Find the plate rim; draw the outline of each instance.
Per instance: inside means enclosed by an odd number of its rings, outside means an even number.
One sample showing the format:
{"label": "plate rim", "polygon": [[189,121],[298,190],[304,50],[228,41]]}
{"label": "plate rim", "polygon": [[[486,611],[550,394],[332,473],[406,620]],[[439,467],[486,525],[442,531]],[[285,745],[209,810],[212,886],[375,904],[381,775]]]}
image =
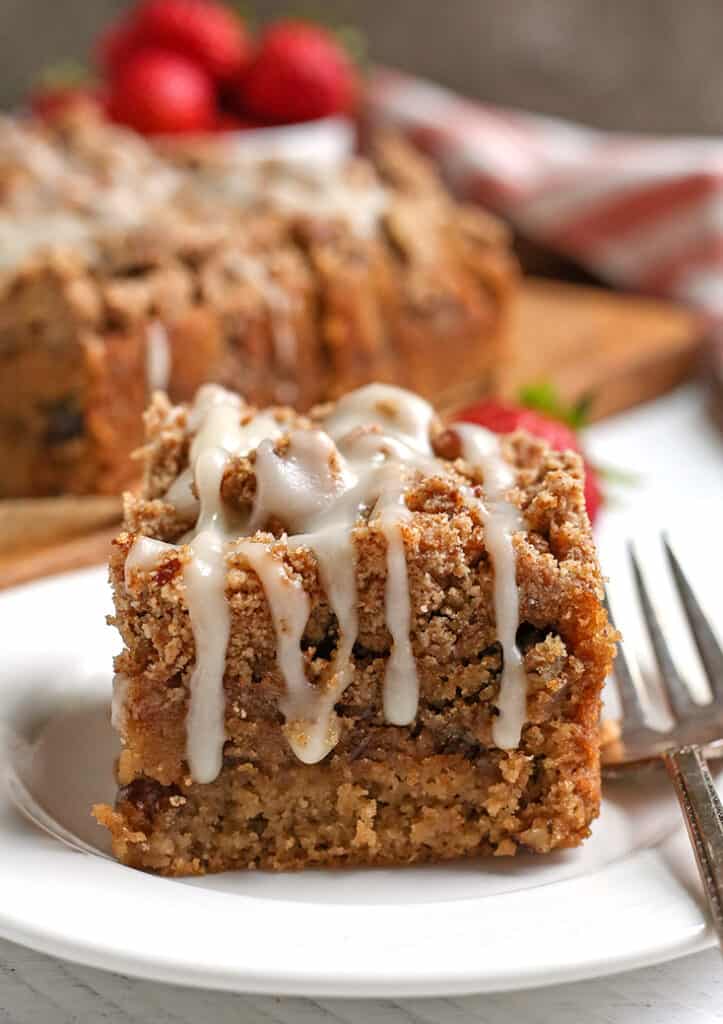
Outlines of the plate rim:
{"label": "plate rim", "polygon": [[[0,902],[0,936],[24,946],[80,964],[148,980],[214,990],[265,995],[368,998],[401,998],[419,996],[447,996],[510,991],[554,985],[613,974],[663,962],[710,948],[716,941],[701,911],[699,925],[691,925],[684,934],[662,936],[636,953],[625,950],[607,955],[584,955],[576,961],[551,964],[528,963],[518,970],[513,965],[485,970],[485,958],[481,955],[479,971],[426,970],[423,978],[369,970],[364,964],[350,972],[310,970],[295,971],[292,966],[261,970],[254,966],[221,964],[214,968],[204,964],[128,947],[116,941],[112,923],[101,936],[66,934],[54,923],[45,928],[10,911]],[[0,594],[0,611],[17,600],[44,594],[47,601],[66,587],[94,588],[107,583],[103,567],[90,567],[21,584]],[[632,867],[640,857],[651,854],[659,858],[662,847],[686,833],[682,824],[671,836],[623,857],[623,863]],[[619,861],[588,874],[547,884],[551,889],[604,876]],[[10,799],[7,789],[8,771],[3,769],[0,796],[0,812],[6,809]],[[487,900],[501,899],[509,893],[468,899],[469,904],[480,904]],[[108,870],[138,874],[113,861],[105,861]],[[260,907],[270,901],[257,897],[245,897]],[[145,879],[167,883],[171,880],[144,875]],[[292,901],[276,900],[279,909]],[[440,901],[437,907],[449,907],[450,901]],[[209,892],[187,886],[185,891]],[[0,722],[4,711],[0,695]],[[0,821],[0,838],[5,827]],[[431,904],[416,904],[417,909]],[[213,893],[220,898],[229,894]]]}
{"label": "plate rim", "polygon": [[192,968],[176,962],[105,951],[88,943],[73,942],[44,934],[34,929],[13,926],[0,911],[0,937],[47,956],[56,957],[78,965],[128,976],[135,979],[204,990],[253,995],[307,998],[393,999],[414,998],[440,998],[521,991],[601,978],[673,961],[715,947],[715,938],[707,926],[682,944],[666,945],[636,957],[608,957],[589,960],[577,965],[537,974],[529,971],[520,975],[502,974],[475,977],[446,974],[405,982],[358,976],[352,981],[319,974],[316,978],[308,973],[297,977],[286,972],[278,976],[256,973],[243,976],[224,970],[194,973]]}

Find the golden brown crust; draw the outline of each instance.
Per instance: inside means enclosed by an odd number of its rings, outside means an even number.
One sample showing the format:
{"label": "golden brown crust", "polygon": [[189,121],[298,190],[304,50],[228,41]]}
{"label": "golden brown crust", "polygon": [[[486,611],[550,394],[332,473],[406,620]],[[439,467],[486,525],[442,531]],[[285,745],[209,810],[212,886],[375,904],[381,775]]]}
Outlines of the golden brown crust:
{"label": "golden brown crust", "polygon": [[142,440],[141,415],[146,399],[145,374],[146,347],[143,327],[130,325],[114,326],[96,283],[80,262],[64,253],[37,259],[6,281],[0,300],[0,455],[4,470],[0,484],[0,497],[74,492],[119,493],[136,475],[129,456]]}

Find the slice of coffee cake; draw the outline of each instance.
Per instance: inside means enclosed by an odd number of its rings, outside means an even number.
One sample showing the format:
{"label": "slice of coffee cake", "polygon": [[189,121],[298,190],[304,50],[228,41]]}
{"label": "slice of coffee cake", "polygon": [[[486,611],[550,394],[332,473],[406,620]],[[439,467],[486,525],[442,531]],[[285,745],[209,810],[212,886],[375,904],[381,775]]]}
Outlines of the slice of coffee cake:
{"label": "slice of coffee cake", "polygon": [[359,863],[399,864],[482,853],[511,854],[519,848],[543,852],[579,844],[588,834],[600,800],[598,721],[600,690],[613,656],[613,634],[601,603],[601,579],[584,505],[581,460],[518,433],[501,439],[469,423],[444,427],[423,399],[389,385],[370,385],[303,416],[286,409],[255,410],[230,391],[206,385],[188,407],[157,400],[147,416],[146,480],[143,494],[127,500],[125,529],[116,542],[111,564],[118,627],[126,645],[116,664],[114,719],[123,739],[116,805],[95,808],[96,817],[112,832],[115,855],[126,864],[176,875],[252,867],[281,869]]}

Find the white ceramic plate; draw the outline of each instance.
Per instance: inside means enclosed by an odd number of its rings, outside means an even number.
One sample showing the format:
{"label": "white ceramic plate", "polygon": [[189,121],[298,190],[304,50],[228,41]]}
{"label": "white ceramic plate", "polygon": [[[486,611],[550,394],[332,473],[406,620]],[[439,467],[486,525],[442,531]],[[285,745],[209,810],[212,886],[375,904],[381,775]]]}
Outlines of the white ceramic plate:
{"label": "white ceramic plate", "polygon": [[[111,657],[119,641],[103,620],[110,603],[103,570],[93,570],[59,577],[0,594],[2,657],[0,665],[0,935],[40,950],[106,969],[181,984],[263,993],[338,996],[418,996],[513,989],[609,973],[693,952],[713,943],[700,903],[695,867],[666,780],[658,776],[607,785],[603,813],[583,849],[542,858],[493,859],[401,870],[312,871],[298,874],[234,873],[192,881],[163,880],[125,868],[108,858],[104,833],[89,816],[90,804],[112,797],[111,765],[115,743],[107,720]],[[705,543],[721,493],[702,490],[698,502],[666,520],[695,564],[694,579],[705,595],[714,595],[721,575]],[[603,531],[603,554],[614,558],[624,534],[647,535],[660,497],[646,485],[637,495],[648,511],[611,515]],[[635,449],[624,443],[629,426],[601,428],[597,440],[599,455],[614,455],[617,444],[635,469]],[[694,398],[683,395],[653,410],[652,417],[669,416],[683,402],[684,419],[698,416]],[[712,437],[704,450],[688,436],[708,480],[719,465]]]}

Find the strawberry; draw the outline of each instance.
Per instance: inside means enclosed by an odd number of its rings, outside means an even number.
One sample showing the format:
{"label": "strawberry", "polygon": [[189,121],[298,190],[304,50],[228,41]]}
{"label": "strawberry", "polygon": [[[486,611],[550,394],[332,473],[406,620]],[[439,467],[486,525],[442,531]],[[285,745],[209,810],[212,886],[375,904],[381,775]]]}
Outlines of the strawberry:
{"label": "strawberry", "polygon": [[600,481],[600,472],[599,468],[592,465],[587,459],[583,457],[584,468],[585,470],[584,493],[587,511],[591,524],[595,522],[605,499]]}
{"label": "strawberry", "polygon": [[111,118],[144,134],[160,134],[204,132],[212,128],[216,119],[214,88],[210,78],[202,69],[184,57],[158,49],[144,49],[131,56],[118,71],[113,82],[108,107]]}
{"label": "strawberry", "polygon": [[510,433],[520,429],[544,440],[555,450],[567,450],[580,451],[579,441],[576,434],[567,424],[529,408],[512,403],[489,399],[480,402],[464,410],[455,418],[476,423],[498,434]]}
{"label": "strawberry", "polygon": [[41,86],[34,89],[30,96],[30,108],[36,117],[47,119],[51,119],[69,110],[89,106],[100,107],[101,99],[93,88],[76,85],[58,85],[56,86]]}
{"label": "strawberry", "polygon": [[[488,399],[462,410],[454,419],[478,424],[495,433],[504,434],[522,430],[543,440],[554,449],[560,451],[571,450],[582,455],[580,443],[575,431],[564,422],[540,412],[536,409],[494,399]],[[584,491],[587,510],[591,523],[595,521],[603,501],[598,472],[583,456],[585,471]]]}
{"label": "strawberry", "polygon": [[247,71],[237,79],[236,99],[239,107],[262,120],[274,123],[294,123],[350,111],[358,94],[358,80],[352,62],[330,33],[315,25],[301,21],[286,20],[274,23],[263,35],[256,55]]}
{"label": "strawberry", "polygon": [[134,53],[142,47],[143,41],[134,20],[130,17],[112,25],[101,34],[95,45],[95,62],[104,72],[112,78]]}
{"label": "strawberry", "polygon": [[45,68],[34,83],[29,96],[29,104],[34,116],[42,118],[51,118],[77,108],[101,108],[103,101],[97,84],[84,66],[71,61],[63,61]]}
{"label": "strawberry", "polygon": [[243,21],[234,11],[214,0],[147,0],[137,8],[132,21],[134,30],[145,45],[152,45],[175,52],[198,64],[214,81],[225,82],[241,74],[251,58],[251,41]]}

